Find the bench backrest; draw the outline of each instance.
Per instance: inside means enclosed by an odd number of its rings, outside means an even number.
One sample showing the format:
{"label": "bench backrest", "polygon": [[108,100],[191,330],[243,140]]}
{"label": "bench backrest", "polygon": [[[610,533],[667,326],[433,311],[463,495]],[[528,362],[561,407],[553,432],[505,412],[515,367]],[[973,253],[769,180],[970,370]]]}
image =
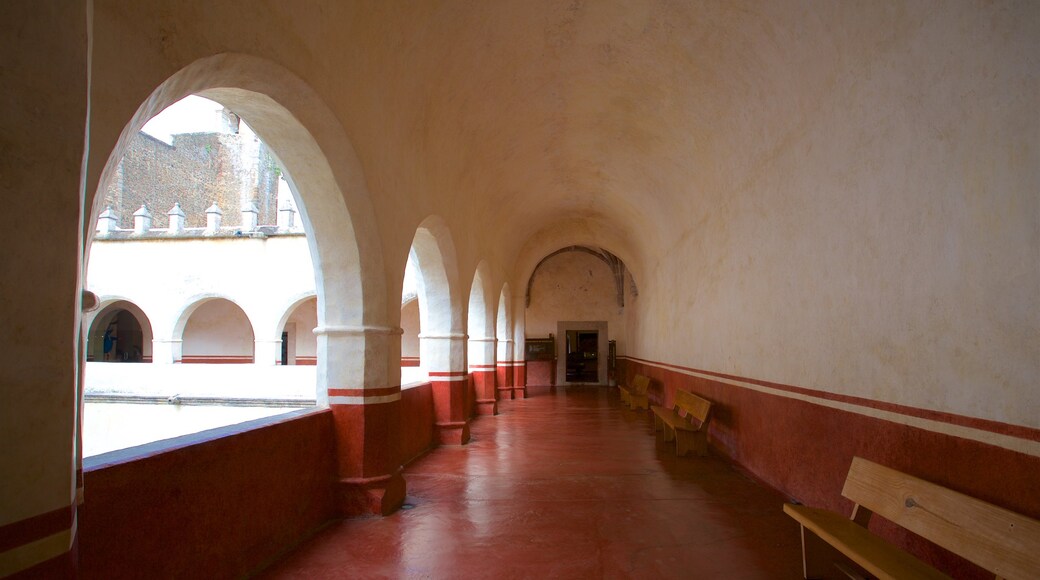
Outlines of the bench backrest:
{"label": "bench backrest", "polygon": [[960,493],[855,456],[841,495],[885,518],[969,560],[1002,578],[1035,578],[1040,570],[1040,522]]}
{"label": "bench backrest", "polygon": [[675,395],[675,402],[674,409],[681,413],[685,413],[688,418],[696,419],[702,427],[706,424],[710,414],[711,402],[687,391],[680,390],[676,390]]}
{"label": "bench backrest", "polygon": [[631,392],[638,394],[646,394],[650,383],[650,378],[642,375],[635,375],[632,383]]}

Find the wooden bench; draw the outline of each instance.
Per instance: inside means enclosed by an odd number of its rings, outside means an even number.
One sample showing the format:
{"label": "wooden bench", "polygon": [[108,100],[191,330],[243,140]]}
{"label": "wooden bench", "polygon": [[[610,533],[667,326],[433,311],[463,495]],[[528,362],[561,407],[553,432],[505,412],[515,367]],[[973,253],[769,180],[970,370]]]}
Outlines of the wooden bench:
{"label": "wooden bench", "polygon": [[627,386],[619,385],[620,393],[622,402],[631,408],[636,409],[640,408],[647,409],[649,405],[647,391],[650,383],[650,379],[644,375],[635,375],[631,384]]}
{"label": "wooden bench", "polygon": [[842,492],[843,496],[855,502],[851,519],[829,511],[786,503],[783,510],[801,524],[804,578],[863,577],[861,572],[849,567],[849,559],[872,576],[879,578],[948,578],[944,574],[868,531],[867,524],[874,513],[978,565],[1003,579],[1040,578],[1040,522],[960,493],[857,457],[853,461]]}
{"label": "wooden bench", "polygon": [[671,408],[656,406],[652,407],[655,417],[655,430],[661,431],[664,441],[676,440],[676,452],[679,457],[683,456],[690,451],[694,451],[698,456],[707,456],[707,432],[712,402],[686,391],[677,390],[675,394],[675,405]]}

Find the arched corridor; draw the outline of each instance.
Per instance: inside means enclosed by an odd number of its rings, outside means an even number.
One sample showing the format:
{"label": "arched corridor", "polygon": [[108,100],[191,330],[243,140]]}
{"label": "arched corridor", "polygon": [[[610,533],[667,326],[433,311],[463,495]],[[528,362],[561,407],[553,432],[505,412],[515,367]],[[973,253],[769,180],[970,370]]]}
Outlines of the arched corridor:
{"label": "arched corridor", "polygon": [[[661,541],[631,554],[644,514],[623,525],[627,478],[648,497],[666,500],[670,490],[705,504],[726,504],[728,489],[687,487],[694,470],[650,455],[644,418],[613,408],[616,385],[648,376],[648,404],[667,407],[687,392],[712,402],[714,416],[705,433],[710,461],[757,481],[770,495],[849,515],[841,489],[856,456],[1040,521],[1040,305],[1040,122],[1035,105],[1040,65],[1040,3],[1012,0],[981,2],[758,0],[717,3],[522,0],[398,3],[316,0],[291,8],[262,0],[248,14],[228,0],[145,3],[128,0],[46,0],[0,4],[0,67],[5,79],[0,180],[7,216],[0,313],[4,322],[0,427],[0,577],[245,577],[324,526],[366,514],[416,522],[388,543],[389,570],[420,563],[415,549],[427,539],[462,559],[506,564],[484,548],[507,516],[541,549],[527,558],[545,575],[597,573],[595,568],[569,568],[566,556],[615,547],[631,557],[622,565],[605,550],[600,569],[623,575],[669,575],[654,555],[659,544],[689,547],[698,528],[750,542],[711,554],[720,575],[748,573],[760,558],[791,559],[731,527],[689,500],[659,516]],[[243,187],[220,199],[224,213],[194,214],[180,237],[176,205],[105,216],[107,191],[135,171],[120,160],[150,118],[188,95],[207,97],[250,126],[270,149],[263,175],[284,174],[303,232],[251,226],[251,200],[271,192],[214,149],[197,157]],[[160,378],[144,382],[155,405],[181,415],[204,384],[222,382],[227,401],[265,389],[292,373],[313,373],[305,392],[286,397],[315,406],[85,458],[86,402],[93,378],[134,377],[143,367],[158,367]],[[976,565],[892,527],[877,526],[878,536],[951,577],[984,577]],[[225,381],[219,365],[187,362],[217,353],[200,338],[231,330],[240,378]],[[530,502],[530,523],[507,500],[550,502],[576,533],[546,547],[536,543],[555,523]],[[196,324],[218,297],[236,303],[242,312],[206,329]],[[216,247],[266,248],[267,260],[235,260]],[[104,286],[93,269],[130,273],[131,289]],[[146,358],[150,333],[152,364],[105,364],[106,333],[111,355]],[[578,456],[552,446],[553,431],[590,453]],[[221,270],[234,292],[203,281],[203,270]],[[167,287],[177,298],[152,302],[137,291]],[[309,259],[293,259],[275,247],[307,246]],[[406,278],[411,255],[416,273],[412,308]],[[466,517],[423,517],[445,505]],[[282,289],[269,305],[251,288]],[[617,472],[613,453],[641,470]],[[416,357],[425,378],[401,372]],[[187,260],[165,248],[195,246]],[[598,469],[617,477],[589,486]]]}

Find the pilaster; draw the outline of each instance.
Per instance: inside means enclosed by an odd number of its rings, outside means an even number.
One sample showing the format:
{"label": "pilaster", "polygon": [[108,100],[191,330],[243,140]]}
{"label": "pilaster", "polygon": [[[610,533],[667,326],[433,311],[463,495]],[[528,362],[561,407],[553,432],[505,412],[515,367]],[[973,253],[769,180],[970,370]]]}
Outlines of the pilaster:
{"label": "pilaster", "polygon": [[327,355],[319,358],[318,381],[328,386],[325,395],[333,416],[336,442],[337,480],[336,498],[340,514],[344,517],[367,514],[390,514],[404,502],[406,485],[401,473],[400,456],[400,433],[401,389],[399,384],[390,385],[388,364],[392,357],[399,355],[399,328],[367,325],[363,326],[325,326],[317,328],[318,351]]}
{"label": "pilaster", "polygon": [[477,410],[477,415],[496,415],[498,411],[496,387],[496,369],[495,360],[496,339],[492,337],[470,337],[468,341],[469,357],[469,371],[473,379]]}
{"label": "pilaster", "polygon": [[424,361],[431,361],[428,374],[432,389],[436,430],[439,443],[445,445],[460,445],[469,442],[468,412],[466,408],[468,379],[466,367],[466,334],[448,333],[446,334],[420,334],[420,352]]}

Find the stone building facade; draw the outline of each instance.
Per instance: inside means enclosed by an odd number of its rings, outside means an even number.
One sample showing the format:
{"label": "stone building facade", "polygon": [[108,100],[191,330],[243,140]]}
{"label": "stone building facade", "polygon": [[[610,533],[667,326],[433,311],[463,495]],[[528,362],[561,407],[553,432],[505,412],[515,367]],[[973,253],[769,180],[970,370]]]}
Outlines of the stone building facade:
{"label": "stone building facade", "polygon": [[222,131],[215,132],[174,134],[171,145],[144,132],[139,132],[132,138],[125,154],[115,168],[112,180],[104,193],[104,204],[121,216],[119,227],[132,228],[132,214],[145,203],[155,214],[154,227],[167,227],[165,211],[177,200],[186,214],[186,227],[206,226],[205,209],[215,203],[223,209],[236,212],[245,203],[253,202],[258,210],[258,219],[261,224],[275,224],[281,170],[267,146],[250,131],[240,131],[241,122],[237,115],[225,108],[221,111]]}

